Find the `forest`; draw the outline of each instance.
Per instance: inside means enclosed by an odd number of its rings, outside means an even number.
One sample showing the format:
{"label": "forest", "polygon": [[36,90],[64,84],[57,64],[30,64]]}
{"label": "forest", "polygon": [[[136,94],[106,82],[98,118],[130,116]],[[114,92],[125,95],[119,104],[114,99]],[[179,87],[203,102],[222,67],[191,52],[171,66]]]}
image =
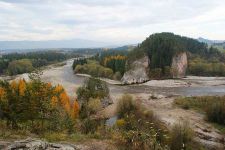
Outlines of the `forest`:
{"label": "forest", "polygon": [[128,50],[107,50],[107,51],[103,51],[98,53],[92,57],[88,59],[83,58],[79,59],[75,59],[72,66],[75,73],[88,74],[93,76],[94,77],[101,77],[108,78],[116,80],[120,80],[125,72],[126,70],[126,63]]}
{"label": "forest", "polygon": [[0,59],[0,76],[1,74],[10,75],[15,75],[25,73],[29,73],[33,71],[38,68],[55,63],[64,61],[70,58],[78,57],[79,55],[76,53],[68,53],[57,51],[41,51],[39,52],[18,53],[11,53],[3,55]]}

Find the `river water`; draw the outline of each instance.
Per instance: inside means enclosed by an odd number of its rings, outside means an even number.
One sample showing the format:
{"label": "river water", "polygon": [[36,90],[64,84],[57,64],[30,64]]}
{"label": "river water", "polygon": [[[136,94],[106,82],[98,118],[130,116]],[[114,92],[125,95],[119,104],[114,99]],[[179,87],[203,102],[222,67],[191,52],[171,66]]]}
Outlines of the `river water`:
{"label": "river water", "polygon": [[[162,87],[154,86],[149,86],[145,84],[133,85],[128,85],[124,86],[118,85],[108,84],[110,91],[111,95],[115,95],[125,93],[137,94],[144,93],[149,94],[147,93],[152,93],[166,95],[173,95],[190,96],[211,95],[225,95],[225,85],[221,84],[216,86],[214,85],[200,86],[202,85],[191,87],[193,86],[187,87],[188,86],[180,87],[166,87],[160,86]],[[73,74],[72,66],[73,60],[68,60],[66,64],[66,65],[59,67],[49,67],[43,71],[43,75],[41,77],[43,81],[50,82],[55,85],[60,84],[63,86],[71,97],[75,97],[76,95],[76,89],[83,84],[84,80],[88,78],[86,77],[78,76]],[[199,80],[197,77],[194,81],[192,77],[191,79],[187,79],[184,81],[191,82],[195,82]],[[27,78],[28,74],[24,74],[16,77],[17,78]],[[216,82],[216,78],[211,78],[205,81],[209,82],[213,82]],[[225,82],[225,78],[224,77],[224,81],[222,77],[221,81]],[[8,78],[10,77],[2,77],[2,79]],[[204,81],[201,82],[204,83]]]}

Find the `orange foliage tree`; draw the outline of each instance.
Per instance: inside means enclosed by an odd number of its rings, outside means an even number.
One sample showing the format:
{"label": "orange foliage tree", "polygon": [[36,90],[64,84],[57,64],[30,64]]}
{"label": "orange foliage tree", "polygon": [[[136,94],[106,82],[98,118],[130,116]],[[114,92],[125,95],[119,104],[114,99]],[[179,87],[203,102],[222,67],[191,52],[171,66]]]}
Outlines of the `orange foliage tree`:
{"label": "orange foliage tree", "polygon": [[[61,112],[61,117],[63,112],[72,119],[77,118],[79,110],[79,105],[74,103],[73,106],[70,102],[70,99],[63,87],[61,85],[53,86],[49,83],[45,83],[39,80],[31,80],[30,82],[26,82],[26,81],[22,79],[18,81],[13,81],[10,83],[6,81],[0,81],[0,108],[3,115],[0,117],[6,119],[13,127],[17,127],[18,123],[22,122],[38,120],[42,120],[42,122],[45,120],[51,120],[55,119],[50,117],[55,115],[52,114]],[[66,111],[59,111],[64,110]]]}
{"label": "orange foliage tree", "polygon": [[79,104],[77,100],[74,100],[74,101],[71,114],[72,118],[78,118],[79,112]]}

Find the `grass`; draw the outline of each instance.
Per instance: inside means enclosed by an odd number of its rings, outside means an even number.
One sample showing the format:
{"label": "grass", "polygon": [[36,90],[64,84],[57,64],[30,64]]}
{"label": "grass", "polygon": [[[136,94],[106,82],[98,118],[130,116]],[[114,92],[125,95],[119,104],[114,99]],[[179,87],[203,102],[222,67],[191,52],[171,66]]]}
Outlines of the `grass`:
{"label": "grass", "polygon": [[184,109],[193,109],[206,114],[206,118],[209,122],[216,123],[224,127],[225,127],[225,96],[200,96],[198,97],[188,97],[182,98],[182,97],[175,99],[174,104]]}
{"label": "grass", "polygon": [[100,139],[100,136],[98,132],[97,132],[93,134],[83,134],[79,132],[73,132],[72,134],[68,134],[68,132],[64,131],[55,132],[47,131],[39,134],[39,135],[31,133],[29,130],[24,129],[18,129],[16,130],[6,127],[6,122],[4,121],[0,121],[0,139],[5,140],[17,140],[26,139],[27,137],[36,138],[40,138],[45,140],[49,142],[60,142],[64,141],[69,142],[83,142],[89,139]]}
{"label": "grass", "polygon": [[194,132],[190,127],[188,122],[184,121],[184,122],[177,124],[175,124],[172,128],[171,134],[170,137],[170,149],[173,150],[190,149],[190,150],[193,149],[203,150],[203,147],[198,143],[194,140]]}
{"label": "grass", "polygon": [[223,134],[225,134],[225,126],[223,125],[222,125],[215,123],[210,123]]}

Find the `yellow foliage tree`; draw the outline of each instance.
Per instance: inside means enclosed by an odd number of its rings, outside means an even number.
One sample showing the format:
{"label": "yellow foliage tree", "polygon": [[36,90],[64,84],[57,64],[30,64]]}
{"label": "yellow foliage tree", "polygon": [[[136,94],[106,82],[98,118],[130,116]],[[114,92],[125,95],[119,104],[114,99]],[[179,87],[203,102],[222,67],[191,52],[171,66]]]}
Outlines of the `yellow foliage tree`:
{"label": "yellow foliage tree", "polygon": [[126,56],[117,55],[115,56],[109,56],[104,59],[104,66],[106,66],[109,61],[114,60],[125,60],[126,58]]}
{"label": "yellow foliage tree", "polygon": [[24,96],[24,93],[26,89],[26,85],[25,81],[21,79],[22,80],[19,80],[18,86],[19,90],[19,94],[20,96]]}
{"label": "yellow foliage tree", "polygon": [[52,84],[49,82],[48,81],[47,86],[48,88],[52,88]]}
{"label": "yellow foliage tree", "polygon": [[63,107],[66,111],[69,115],[71,109],[70,105],[70,101],[68,96],[66,92],[64,90],[60,95],[60,100]]}
{"label": "yellow foliage tree", "polygon": [[17,87],[17,83],[14,79],[10,84],[11,88],[15,90],[16,90],[18,86]]}
{"label": "yellow foliage tree", "polygon": [[77,100],[75,100],[73,104],[72,110],[72,114],[71,115],[73,119],[74,117],[74,119],[78,117],[79,113],[79,104]]}
{"label": "yellow foliage tree", "polygon": [[65,90],[64,89],[61,85],[60,85],[57,85],[55,88],[54,92],[56,93],[60,93]]}
{"label": "yellow foliage tree", "polygon": [[0,88],[0,99],[1,101],[4,96],[5,94],[5,89],[1,87]]}
{"label": "yellow foliage tree", "polygon": [[54,95],[51,99],[51,105],[52,107],[56,107],[58,103],[58,98],[55,96]]}

